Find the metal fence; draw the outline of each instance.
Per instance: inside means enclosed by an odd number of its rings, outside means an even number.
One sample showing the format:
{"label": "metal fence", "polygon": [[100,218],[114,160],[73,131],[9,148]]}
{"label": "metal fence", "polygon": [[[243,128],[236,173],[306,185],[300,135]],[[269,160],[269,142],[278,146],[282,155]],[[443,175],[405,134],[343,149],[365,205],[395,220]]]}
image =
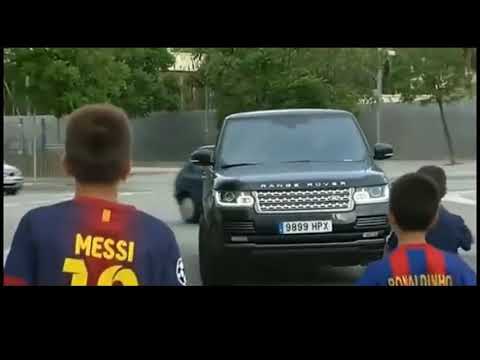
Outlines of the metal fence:
{"label": "metal fence", "polygon": [[[155,113],[146,118],[136,118],[131,120],[134,139],[133,161],[135,166],[156,166],[160,163],[171,162],[184,162],[192,151],[202,145],[215,143],[218,133],[215,112],[209,112],[207,117],[204,111],[192,111],[190,112],[163,112]],[[447,160],[448,154],[438,108],[434,105],[422,106],[418,104],[383,104],[381,131],[381,141],[393,144],[395,151],[395,158],[401,160]],[[4,161],[20,168],[26,176],[33,176],[34,134],[38,134],[35,149],[37,157],[37,177],[64,175],[61,165],[62,148],[54,145],[64,143],[65,122],[52,116],[36,115],[36,127],[32,118],[4,116]],[[454,148],[458,158],[467,159],[476,159],[476,97],[472,100],[446,105],[445,112],[452,136]],[[375,116],[375,106],[362,105],[359,117],[359,121],[369,140],[373,145],[376,137]],[[249,139],[244,139],[247,147]]]}

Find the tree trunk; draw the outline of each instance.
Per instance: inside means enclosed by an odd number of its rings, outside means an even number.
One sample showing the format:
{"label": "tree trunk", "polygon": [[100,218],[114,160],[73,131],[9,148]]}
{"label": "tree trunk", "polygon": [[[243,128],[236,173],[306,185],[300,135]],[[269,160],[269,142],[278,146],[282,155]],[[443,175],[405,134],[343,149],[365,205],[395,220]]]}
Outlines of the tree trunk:
{"label": "tree trunk", "polygon": [[448,147],[449,155],[450,165],[454,165],[456,164],[454,151],[451,137],[446,120],[444,112],[443,102],[442,99],[437,99],[437,102],[439,106],[440,112],[443,128],[447,143]]}

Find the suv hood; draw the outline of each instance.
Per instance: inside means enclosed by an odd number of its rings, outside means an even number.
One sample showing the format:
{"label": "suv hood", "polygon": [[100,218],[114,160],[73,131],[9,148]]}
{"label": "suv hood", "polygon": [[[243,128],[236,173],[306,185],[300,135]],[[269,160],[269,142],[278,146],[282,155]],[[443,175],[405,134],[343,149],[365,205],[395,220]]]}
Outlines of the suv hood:
{"label": "suv hood", "polygon": [[371,160],[355,162],[323,162],[301,163],[289,163],[235,167],[217,171],[214,188],[218,190],[229,190],[233,191],[244,190],[266,190],[291,189],[301,189],[324,188],[340,186],[345,187],[358,187],[388,184],[388,180],[382,170]]}

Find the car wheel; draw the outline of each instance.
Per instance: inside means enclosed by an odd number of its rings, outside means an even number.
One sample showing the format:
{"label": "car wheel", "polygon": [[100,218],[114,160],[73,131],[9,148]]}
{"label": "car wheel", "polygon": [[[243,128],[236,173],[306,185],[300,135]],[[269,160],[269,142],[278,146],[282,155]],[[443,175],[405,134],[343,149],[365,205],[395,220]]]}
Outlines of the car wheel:
{"label": "car wheel", "polygon": [[202,284],[206,286],[226,285],[228,276],[225,275],[228,273],[226,266],[221,260],[218,253],[216,251],[212,240],[214,235],[207,228],[202,216],[200,218],[199,225],[199,261],[200,273]]}
{"label": "car wheel", "polygon": [[179,202],[179,208],[181,216],[184,222],[189,223],[194,223],[198,221],[200,211],[199,210],[197,205],[191,197],[188,196],[182,197]]}

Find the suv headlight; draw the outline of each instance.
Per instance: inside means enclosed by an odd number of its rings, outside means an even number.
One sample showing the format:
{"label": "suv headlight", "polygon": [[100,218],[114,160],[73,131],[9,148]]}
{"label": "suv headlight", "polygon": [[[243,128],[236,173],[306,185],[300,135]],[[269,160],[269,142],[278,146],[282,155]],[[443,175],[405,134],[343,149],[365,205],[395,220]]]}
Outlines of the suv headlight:
{"label": "suv headlight", "polygon": [[383,186],[378,186],[358,188],[355,191],[353,198],[356,204],[362,204],[381,203],[389,201],[389,185],[381,185]]}
{"label": "suv headlight", "polygon": [[215,191],[215,198],[218,205],[226,207],[251,207],[254,203],[254,199],[250,192],[245,192],[223,191]]}

